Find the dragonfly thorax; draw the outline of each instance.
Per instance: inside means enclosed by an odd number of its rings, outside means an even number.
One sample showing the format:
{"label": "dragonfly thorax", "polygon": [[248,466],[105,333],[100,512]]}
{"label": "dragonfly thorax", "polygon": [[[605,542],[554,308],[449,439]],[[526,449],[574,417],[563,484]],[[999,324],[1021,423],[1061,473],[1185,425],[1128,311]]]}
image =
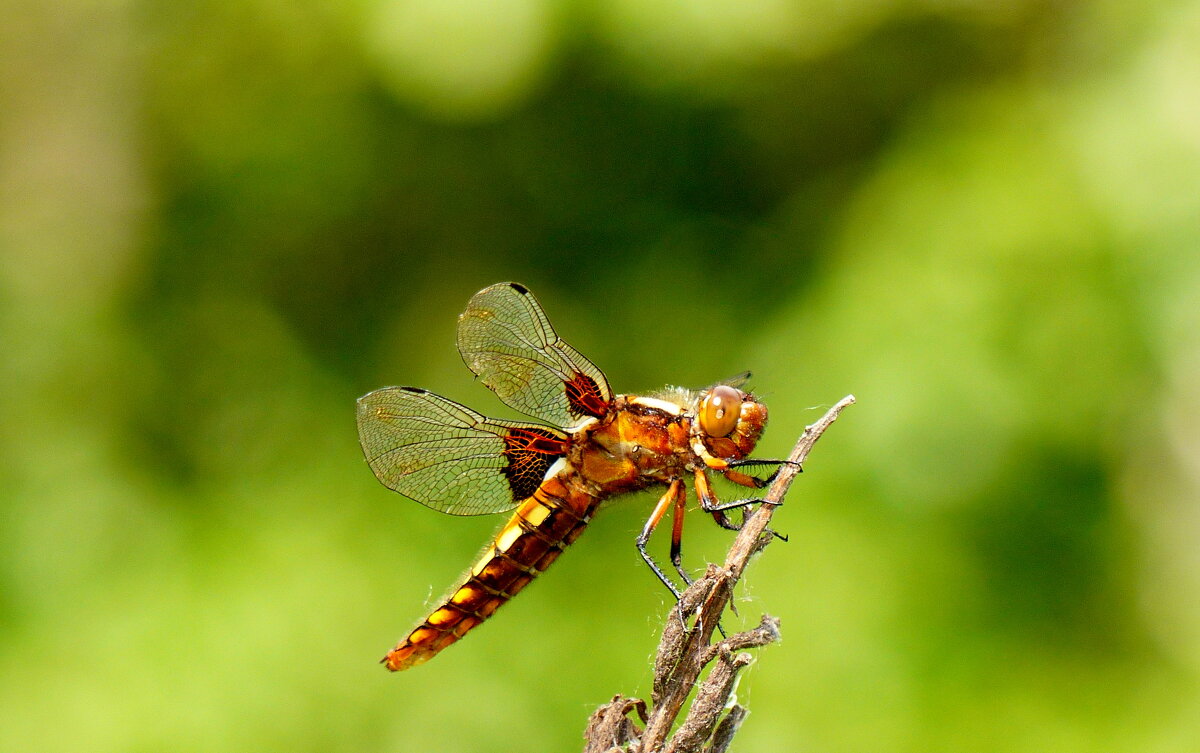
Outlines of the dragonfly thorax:
{"label": "dragonfly thorax", "polygon": [[656,483],[667,483],[681,476],[698,461],[690,446],[691,418],[681,408],[652,398],[617,395],[609,416],[586,426],[572,436],[572,448],[568,463],[593,485],[596,492],[603,496],[643,488]]}

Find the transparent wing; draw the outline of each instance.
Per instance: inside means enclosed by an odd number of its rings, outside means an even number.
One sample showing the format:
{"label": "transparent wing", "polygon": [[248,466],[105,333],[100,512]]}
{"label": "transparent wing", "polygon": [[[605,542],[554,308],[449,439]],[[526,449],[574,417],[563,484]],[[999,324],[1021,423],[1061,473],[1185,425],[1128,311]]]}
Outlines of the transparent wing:
{"label": "transparent wing", "polygon": [[752,377],[752,373],[748,370],[708,386],[710,388],[721,384],[731,386],[740,389],[744,389]]}
{"label": "transparent wing", "polygon": [[459,320],[457,341],[460,352],[467,366],[509,407],[561,427],[570,426],[585,416],[602,417],[608,413],[613,395],[602,372],[584,356],[559,338],[534,296],[524,286],[514,283],[500,283],[484,289],[473,297]]}
{"label": "transparent wing", "polygon": [[370,393],[358,399],[357,418],[360,442],[367,462],[382,484],[435,510],[458,515],[476,515],[506,511],[532,494],[554,462],[566,454],[568,440],[562,433],[545,426],[489,419],[457,403],[416,387],[388,387]]}

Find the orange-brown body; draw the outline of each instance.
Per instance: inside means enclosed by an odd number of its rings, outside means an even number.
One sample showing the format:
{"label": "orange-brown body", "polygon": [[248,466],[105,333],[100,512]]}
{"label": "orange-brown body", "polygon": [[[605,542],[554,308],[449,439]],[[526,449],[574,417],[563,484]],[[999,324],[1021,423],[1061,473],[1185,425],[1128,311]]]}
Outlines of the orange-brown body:
{"label": "orange-brown body", "polygon": [[546,568],[582,533],[597,507],[606,497],[673,481],[705,465],[691,447],[692,419],[682,408],[676,413],[646,404],[635,396],[616,396],[613,410],[603,419],[589,421],[572,434],[568,454],[562,467],[540,485],[533,495],[521,504],[455,592],[383,659],[388,669],[400,670],[421,664],[455,641],[492,614]]}

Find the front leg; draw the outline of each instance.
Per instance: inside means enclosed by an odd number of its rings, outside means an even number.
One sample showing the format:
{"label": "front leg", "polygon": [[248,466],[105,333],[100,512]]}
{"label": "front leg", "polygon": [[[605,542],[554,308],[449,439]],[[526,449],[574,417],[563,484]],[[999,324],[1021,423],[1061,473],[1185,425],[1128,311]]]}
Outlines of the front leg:
{"label": "front leg", "polygon": [[[695,473],[695,484],[698,498],[702,509],[710,513],[720,513],[730,509],[743,508],[749,505],[764,502],[763,498],[753,498],[737,500],[730,502],[719,502],[712,491],[711,484],[704,469],[697,469]],[[727,478],[735,483],[753,488],[762,488],[769,483],[749,475],[734,471],[727,467],[718,471]]]}
{"label": "front leg", "polygon": [[720,527],[733,531],[741,530],[741,525],[733,523],[725,513],[725,509],[721,506],[712,490],[710,481],[704,469],[695,470],[694,486],[701,509],[712,514],[714,520]]}
{"label": "front leg", "polygon": [[[729,462],[724,469],[718,469],[728,479],[740,485],[760,489],[765,488],[771,484],[785,465],[793,465],[803,470],[798,463],[788,460],[760,459],[743,459]],[[773,471],[764,479],[732,469],[736,468],[755,467],[753,466],[775,466]]]}
{"label": "front leg", "polygon": [[[715,496],[705,469],[701,468],[695,471],[695,488],[702,509],[711,514],[718,525],[728,530],[739,531],[744,526],[747,505],[765,502],[763,498],[751,498],[722,503]],[[721,472],[726,478],[741,485],[756,488],[762,488],[770,484],[770,479],[766,480],[731,470],[727,465]],[[742,509],[742,524],[736,524],[726,515],[726,511],[735,508]],[[786,541],[788,537],[771,530],[772,535]],[[778,468],[771,477],[778,473]]]}

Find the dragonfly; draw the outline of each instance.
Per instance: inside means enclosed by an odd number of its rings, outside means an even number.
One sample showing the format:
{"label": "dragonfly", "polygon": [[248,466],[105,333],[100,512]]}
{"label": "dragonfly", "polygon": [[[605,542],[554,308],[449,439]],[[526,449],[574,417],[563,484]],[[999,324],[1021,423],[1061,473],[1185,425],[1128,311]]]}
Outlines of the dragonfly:
{"label": "dragonfly", "polygon": [[693,582],[682,565],[681,544],[689,478],[700,507],[725,529],[739,529],[726,511],[763,501],[755,498],[721,502],[713,491],[713,473],[745,488],[763,488],[771,481],[752,471],[788,461],[749,459],[767,423],[767,408],[743,388],[749,373],[698,391],[672,387],[650,395],[614,394],[601,370],[558,336],[534,295],[523,285],[509,282],[492,285],[474,294],[458,321],[457,346],[467,367],[508,406],[539,421],[523,422],[489,418],[460,404],[415,386],[382,387],[357,400],[357,429],[367,463],[382,485],[443,513],[466,516],[511,512],[511,516],[451,594],[381,660],[388,670],[400,671],[422,664],[487,619],[555,561],[565,548],[580,536],[602,502],[611,496],[666,485],[635,543],[641,557],[678,600],[681,592],[646,549],[650,536],[669,510],[672,514],[670,560],[685,585]]}

